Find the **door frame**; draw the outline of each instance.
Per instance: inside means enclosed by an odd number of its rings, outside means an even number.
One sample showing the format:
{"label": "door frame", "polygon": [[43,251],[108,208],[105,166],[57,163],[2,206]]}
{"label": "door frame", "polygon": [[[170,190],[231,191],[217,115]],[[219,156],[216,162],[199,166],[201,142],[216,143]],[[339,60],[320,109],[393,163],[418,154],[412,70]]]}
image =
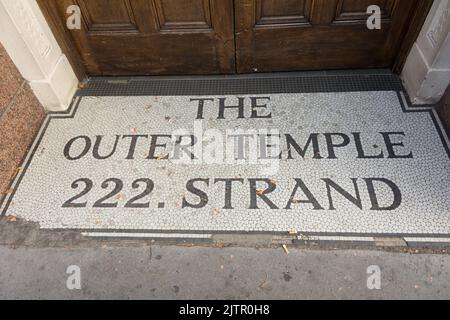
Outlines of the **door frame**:
{"label": "door frame", "polygon": [[[63,52],[67,57],[80,83],[89,77],[80,55],[72,39],[70,32],[60,18],[56,7],[51,3],[55,0],[36,0],[54,35]],[[409,28],[404,37],[392,69],[393,73],[400,74],[405,63],[408,55],[417,38],[428,15],[434,0],[420,0],[414,10],[414,11]]]}
{"label": "door frame", "polygon": [[52,4],[53,0],[36,0],[36,1],[42,12],[52,32],[62,51],[66,56],[70,63],[79,81],[82,82],[86,80],[89,76],[87,72],[81,57],[77,49],[76,48],[71,35],[65,24],[61,20],[56,6]]}
{"label": "door frame", "polygon": [[404,37],[392,69],[393,73],[399,74],[401,73],[406,61],[409,54],[417,38],[418,38],[426,19],[435,0],[420,0],[417,5],[413,14],[409,28]]}

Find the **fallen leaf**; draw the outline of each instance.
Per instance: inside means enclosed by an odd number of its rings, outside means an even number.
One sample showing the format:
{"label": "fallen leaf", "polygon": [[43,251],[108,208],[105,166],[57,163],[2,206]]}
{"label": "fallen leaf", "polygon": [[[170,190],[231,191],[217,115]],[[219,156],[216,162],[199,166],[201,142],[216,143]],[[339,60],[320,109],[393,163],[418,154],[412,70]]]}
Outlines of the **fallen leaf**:
{"label": "fallen leaf", "polygon": [[256,193],[258,196],[263,195],[265,191],[263,190],[257,190]]}
{"label": "fallen leaf", "polygon": [[126,198],[127,197],[123,194],[118,194],[115,198],[115,199],[120,200],[125,200]]}
{"label": "fallen leaf", "polygon": [[155,158],[158,160],[164,160],[169,156],[167,155],[160,155]]}

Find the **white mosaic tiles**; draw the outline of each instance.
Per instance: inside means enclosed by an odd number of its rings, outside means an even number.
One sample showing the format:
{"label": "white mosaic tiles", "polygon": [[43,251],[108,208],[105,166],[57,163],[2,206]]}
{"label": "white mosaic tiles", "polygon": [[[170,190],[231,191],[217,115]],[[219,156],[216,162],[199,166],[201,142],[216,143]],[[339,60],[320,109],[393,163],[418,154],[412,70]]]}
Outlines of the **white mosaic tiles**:
{"label": "white mosaic tiles", "polygon": [[[236,231],[303,232],[361,234],[450,235],[450,159],[430,112],[404,112],[396,92],[348,92],[344,93],[284,94],[241,97],[245,103],[244,119],[238,119],[238,109],[225,109],[223,119],[218,119],[220,98],[226,98],[225,105],[238,105],[238,96],[118,97],[82,97],[73,118],[54,118],[49,121],[13,197],[2,206],[9,205],[5,213],[41,224],[41,228],[130,231],[174,231],[195,232]],[[170,138],[158,137],[153,142],[155,159],[149,159],[153,135],[165,135],[192,134],[198,113],[198,98],[215,99],[204,103],[202,130],[217,129],[219,133],[232,129],[267,130],[281,134],[282,159],[278,162],[278,170],[268,175],[262,172],[262,164],[210,164],[206,163],[182,164],[163,158],[174,150]],[[98,155],[106,157],[112,150],[117,137],[117,148],[110,158],[94,159],[93,150],[98,135],[103,136]],[[304,150],[308,139],[312,138],[303,156],[291,144],[290,151],[293,159],[289,159],[286,133]],[[215,179],[239,179],[232,184],[230,203],[226,206],[225,183]],[[196,196],[186,188],[190,179],[203,179],[192,184],[199,190]],[[254,115],[261,117],[252,119],[251,97],[258,97]],[[87,193],[67,205],[69,200],[82,192],[86,187],[90,187]],[[139,207],[126,207],[127,202],[140,194],[144,195],[132,204]],[[357,149],[358,138],[367,158],[362,159]],[[118,191],[105,201],[98,201],[112,192],[116,186]],[[264,193],[270,184],[275,189],[271,192]],[[212,142],[203,136],[203,146]],[[129,151],[135,138],[135,152]],[[87,153],[79,159],[74,159],[83,153],[84,146]],[[81,136],[71,146],[68,141]],[[330,149],[330,143],[343,146]],[[168,143],[167,148],[154,145]],[[199,208],[186,207],[187,202]],[[313,147],[317,147],[319,152],[315,155]]]}

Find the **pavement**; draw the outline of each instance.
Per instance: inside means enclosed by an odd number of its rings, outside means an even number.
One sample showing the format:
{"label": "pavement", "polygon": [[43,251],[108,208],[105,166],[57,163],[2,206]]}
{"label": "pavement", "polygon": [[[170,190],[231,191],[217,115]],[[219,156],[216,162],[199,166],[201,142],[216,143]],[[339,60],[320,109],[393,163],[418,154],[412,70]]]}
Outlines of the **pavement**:
{"label": "pavement", "polygon": [[[199,300],[294,299],[450,299],[450,247],[422,247],[398,246],[394,243],[385,242],[385,247],[344,244],[340,242],[296,244],[286,238],[264,235],[246,236],[230,235],[216,237],[214,241],[129,239],[104,239],[84,237],[78,232],[40,230],[37,224],[5,218],[0,218],[0,299],[195,299]],[[287,251],[283,249],[282,244],[287,244]]]}
{"label": "pavement", "polygon": [[[272,248],[188,246],[135,244],[128,246],[110,246],[105,244],[97,247],[55,247],[49,248],[0,246],[0,299],[214,299],[237,300],[257,299],[450,299],[450,255],[433,253],[405,253],[374,250],[321,250],[289,248],[289,255],[281,248]],[[373,286],[368,286],[368,280],[374,273],[374,266],[379,268],[380,281],[379,291],[375,282],[369,281]],[[70,286],[75,269],[80,277],[79,287]]]}

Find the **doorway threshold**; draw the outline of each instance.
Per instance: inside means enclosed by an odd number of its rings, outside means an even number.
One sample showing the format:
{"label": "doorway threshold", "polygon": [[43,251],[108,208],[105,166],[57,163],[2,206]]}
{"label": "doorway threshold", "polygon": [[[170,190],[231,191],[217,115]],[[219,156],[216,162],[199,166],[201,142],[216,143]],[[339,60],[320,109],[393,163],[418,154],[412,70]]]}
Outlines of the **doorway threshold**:
{"label": "doorway threshold", "polygon": [[198,95],[221,94],[254,94],[277,93],[345,92],[352,91],[385,91],[389,90],[404,91],[400,78],[388,69],[364,69],[362,70],[342,70],[320,71],[288,72],[256,74],[245,74],[202,76],[158,76],[136,77],[92,77],[78,94],[82,96],[129,96],[152,95]]}
{"label": "doorway threshold", "polygon": [[40,224],[41,229],[78,231],[87,237],[122,238],[161,238],[173,236],[200,240],[247,235],[269,234],[294,243],[316,241],[332,242],[412,244],[450,246],[450,142],[433,107],[415,107],[410,105],[399,77],[385,70],[366,71],[275,74],[254,76],[186,77],[93,78],[79,91],[69,112],[49,114],[18,176],[11,184],[12,192],[0,204],[2,214]]}

